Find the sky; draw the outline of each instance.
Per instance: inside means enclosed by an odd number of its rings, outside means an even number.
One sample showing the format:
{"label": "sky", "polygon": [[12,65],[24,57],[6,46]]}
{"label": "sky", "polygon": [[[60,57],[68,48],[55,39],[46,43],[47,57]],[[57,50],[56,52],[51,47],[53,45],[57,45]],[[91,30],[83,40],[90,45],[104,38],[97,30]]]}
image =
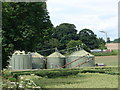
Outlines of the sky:
{"label": "sky", "polygon": [[81,30],[86,28],[92,30],[97,36],[98,37],[103,37],[101,38],[106,39],[105,33],[101,33],[100,31],[104,31],[107,32],[107,36],[110,37],[110,40],[114,40],[114,39],[118,38],[118,4],[119,0],[47,0],[47,9],[49,13],[50,18],[55,28],[58,24],[59,25],[62,23],[70,23],[75,25],[78,32]]}

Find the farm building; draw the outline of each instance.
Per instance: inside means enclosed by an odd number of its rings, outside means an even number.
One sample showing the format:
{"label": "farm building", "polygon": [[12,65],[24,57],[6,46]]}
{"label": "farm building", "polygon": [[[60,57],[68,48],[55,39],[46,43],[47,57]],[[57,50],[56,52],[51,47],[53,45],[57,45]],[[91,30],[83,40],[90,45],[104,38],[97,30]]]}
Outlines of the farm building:
{"label": "farm building", "polygon": [[27,54],[26,55],[24,51],[20,52],[22,51],[15,51],[12,56],[11,61],[11,65],[13,70],[17,70],[26,69],[32,69],[32,57],[30,53]]}
{"label": "farm building", "polygon": [[47,69],[58,68],[59,68],[65,64],[65,56],[58,52],[55,52],[53,53],[47,57]]}
{"label": "farm building", "polygon": [[74,62],[66,66],[66,68],[70,68],[79,67],[88,67],[95,66],[95,64],[94,57],[95,59],[94,55],[93,55],[89,53],[84,50],[82,50],[74,52],[66,58],[66,63]]}
{"label": "farm building", "polygon": [[95,66],[94,55],[93,55],[89,53],[84,50],[79,50],[81,51],[76,51],[71,54],[70,55],[66,57],[57,51],[51,54],[45,59],[45,57],[36,52],[32,53],[25,54],[25,52],[24,51],[20,52],[22,51],[17,51],[13,53],[11,60],[9,62],[12,67],[13,70],[31,69],[45,69],[45,67],[48,69],[63,68],[68,68],[83,67],[90,67]]}
{"label": "farm building", "polygon": [[40,55],[39,53],[35,52],[36,53],[31,53],[32,57],[32,68],[35,69],[44,69],[45,67],[45,63],[44,56]]}
{"label": "farm building", "polygon": [[120,43],[107,43],[105,46],[108,48],[106,49],[115,50],[116,49],[120,49],[119,46],[120,48]]}

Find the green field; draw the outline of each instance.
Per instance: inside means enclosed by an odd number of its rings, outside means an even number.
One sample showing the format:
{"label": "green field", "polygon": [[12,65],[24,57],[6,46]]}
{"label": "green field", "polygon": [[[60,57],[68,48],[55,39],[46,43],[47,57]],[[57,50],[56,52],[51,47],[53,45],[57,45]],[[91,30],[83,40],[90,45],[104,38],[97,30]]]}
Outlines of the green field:
{"label": "green field", "polygon": [[[120,74],[118,71],[118,67],[113,66],[109,67],[87,67],[83,68],[65,69],[55,69],[43,70],[25,71],[7,71],[3,74],[4,88],[10,87],[9,84],[11,84],[6,82],[15,82],[19,83],[19,85],[23,84],[23,87],[28,88],[33,88],[35,84],[37,87],[46,88],[117,88],[118,86],[118,77]],[[16,85],[12,86],[16,88]],[[24,85],[28,84],[27,85],[27,86]],[[16,77],[16,81],[15,79]],[[32,84],[33,86],[31,86]]]}
{"label": "green field", "polygon": [[34,81],[37,85],[42,87],[43,88],[117,88],[118,86],[118,76],[116,75],[110,75],[95,73],[79,73],[79,74],[75,76],[71,76],[59,78],[52,78],[48,79],[50,78],[33,79]]}
{"label": "green field", "polygon": [[103,63],[107,65],[108,66],[118,66],[118,56],[117,55],[115,56],[96,56],[95,59],[95,63]]}

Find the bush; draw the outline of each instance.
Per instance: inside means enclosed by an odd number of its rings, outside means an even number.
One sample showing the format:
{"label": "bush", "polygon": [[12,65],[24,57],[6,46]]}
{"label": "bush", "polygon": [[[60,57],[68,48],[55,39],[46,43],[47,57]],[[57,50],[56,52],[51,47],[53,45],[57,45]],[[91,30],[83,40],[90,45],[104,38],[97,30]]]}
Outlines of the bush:
{"label": "bush", "polygon": [[16,80],[16,78],[9,78],[9,79],[11,82],[15,82]]}
{"label": "bush", "polygon": [[52,70],[39,70],[41,71],[31,72],[16,72],[12,73],[14,78],[16,78],[21,75],[29,75],[34,74],[38,76],[51,78],[60,77],[64,76],[75,75],[79,73],[79,70],[68,70],[70,71],[62,70],[54,70],[56,71]]}
{"label": "bush", "polygon": [[105,52],[93,53],[92,54],[96,56],[106,56],[117,55],[118,53],[113,51],[111,52]]}

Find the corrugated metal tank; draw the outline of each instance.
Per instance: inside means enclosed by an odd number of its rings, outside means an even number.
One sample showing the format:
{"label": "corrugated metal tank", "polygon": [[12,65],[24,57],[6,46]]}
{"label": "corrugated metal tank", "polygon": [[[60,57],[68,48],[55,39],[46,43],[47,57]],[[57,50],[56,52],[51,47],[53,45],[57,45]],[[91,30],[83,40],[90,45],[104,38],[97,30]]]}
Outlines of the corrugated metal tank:
{"label": "corrugated metal tank", "polygon": [[65,56],[58,52],[55,52],[53,53],[47,57],[47,69],[58,68],[59,68],[65,64]]}
{"label": "corrugated metal tank", "polygon": [[[71,55],[68,56],[66,59],[66,63],[69,63],[77,59],[79,59],[79,60],[78,60],[66,66],[66,68],[73,68],[77,66],[77,67],[92,67],[92,66],[95,66],[95,60],[94,60],[96,58],[94,57],[95,56],[85,51],[85,50],[80,50],[80,51],[73,52]],[[89,54],[89,56],[86,55]],[[84,63],[86,61],[87,63]],[[83,57],[84,55],[85,57]],[[82,56],[83,58],[81,58]],[[88,63],[87,61],[89,61]],[[84,64],[82,64],[83,62]],[[80,59],[79,58],[80,58]],[[78,66],[77,66],[78,65]]]}
{"label": "corrugated metal tank", "polygon": [[22,51],[16,51],[12,56],[12,69],[15,70],[29,69],[32,69],[32,58],[31,54],[27,53],[29,54],[25,54],[25,52],[24,51],[20,52]]}
{"label": "corrugated metal tank", "polygon": [[39,53],[35,52],[36,53],[31,53],[32,55],[32,68],[35,69],[44,69],[45,67],[45,65],[44,56],[40,55]]}

